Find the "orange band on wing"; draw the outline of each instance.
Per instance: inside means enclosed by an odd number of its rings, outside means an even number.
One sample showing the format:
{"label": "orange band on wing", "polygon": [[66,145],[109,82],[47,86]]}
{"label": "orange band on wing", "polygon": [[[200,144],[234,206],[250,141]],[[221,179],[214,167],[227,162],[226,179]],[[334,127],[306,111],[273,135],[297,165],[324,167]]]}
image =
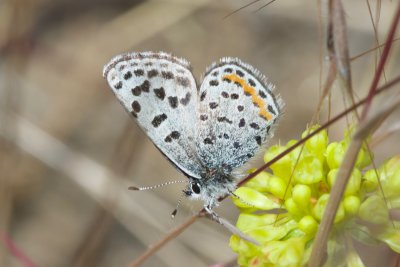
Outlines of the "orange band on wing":
{"label": "orange band on wing", "polygon": [[267,107],[265,101],[258,95],[256,90],[252,87],[246,83],[246,81],[235,74],[229,74],[223,76],[223,79],[227,79],[233,82],[240,84],[243,89],[245,93],[251,95],[252,99],[252,102],[258,106],[259,108],[259,115],[267,120],[272,120],[273,117],[272,114],[267,111]]}

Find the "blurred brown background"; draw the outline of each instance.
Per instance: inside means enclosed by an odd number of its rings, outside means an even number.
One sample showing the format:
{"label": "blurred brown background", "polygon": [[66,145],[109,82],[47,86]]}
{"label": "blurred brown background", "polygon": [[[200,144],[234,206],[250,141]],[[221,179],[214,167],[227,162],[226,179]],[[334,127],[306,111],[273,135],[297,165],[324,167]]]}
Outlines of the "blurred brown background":
{"label": "blurred brown background", "polygon": [[[285,113],[272,144],[298,138],[315,111],[320,93],[320,70],[325,73],[324,56],[324,13],[320,25],[317,1],[278,1],[258,11],[267,1],[261,1],[224,19],[227,14],[251,2],[239,0],[154,0],[150,1],[124,0],[90,0],[78,1],[56,0],[2,0],[0,4],[0,249],[0,266],[35,266],[126,266],[150,245],[157,241],[201,207],[201,203],[184,203],[173,221],[170,217],[182,189],[180,185],[144,192],[133,192],[126,190],[129,185],[150,185],[183,178],[163,157],[130,119],[111,92],[102,76],[102,68],[112,56],[127,51],[166,51],[189,60],[198,79],[208,65],[224,56],[236,56],[256,67],[275,83],[286,104]],[[228,246],[230,232],[216,224],[202,218],[143,265],[146,266],[203,266],[219,263],[234,262],[235,256]],[[375,46],[376,40],[365,0],[345,1],[351,56],[356,55]],[[358,96],[364,96],[373,75],[377,54],[371,53],[352,63],[354,87]],[[377,163],[397,153],[400,136],[397,132],[375,148]],[[397,1],[384,1],[381,7],[377,39],[383,41]],[[395,43],[386,72],[388,80],[399,72],[399,45]],[[227,199],[216,211],[234,223],[238,212]],[[336,114],[344,108],[341,90],[337,88],[332,97],[332,113]],[[346,124],[345,120],[330,129],[332,139],[340,138]],[[383,132],[396,124],[396,116],[392,116],[391,121],[382,126]],[[18,257],[11,250],[10,239],[23,256]],[[370,1],[375,20],[376,1]],[[325,122],[327,118],[325,110],[320,121]]]}

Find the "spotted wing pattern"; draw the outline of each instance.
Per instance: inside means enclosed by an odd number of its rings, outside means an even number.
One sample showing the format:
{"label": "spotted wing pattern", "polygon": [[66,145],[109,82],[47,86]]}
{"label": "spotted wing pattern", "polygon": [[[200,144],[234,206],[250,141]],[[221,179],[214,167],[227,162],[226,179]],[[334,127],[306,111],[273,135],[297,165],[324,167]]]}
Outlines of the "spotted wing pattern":
{"label": "spotted wing pattern", "polygon": [[198,95],[195,80],[191,72],[189,62],[162,52],[157,53],[146,52],[144,53],[131,53],[120,55],[114,58],[104,67],[103,75],[107,80],[113,92],[125,108],[137,121],[139,125],[162,152],[167,157],[182,171],[188,175],[198,178],[201,172],[201,164],[197,159],[196,151],[194,143],[197,99]]}
{"label": "spotted wing pattern", "polygon": [[199,92],[199,103],[197,109],[198,121],[196,131],[196,149],[203,165],[209,168],[223,168],[228,172],[245,164],[265,143],[272,135],[272,127],[281,112],[281,102],[272,93],[274,87],[259,71],[235,58],[224,58],[217,64],[212,65],[207,71],[201,85]]}

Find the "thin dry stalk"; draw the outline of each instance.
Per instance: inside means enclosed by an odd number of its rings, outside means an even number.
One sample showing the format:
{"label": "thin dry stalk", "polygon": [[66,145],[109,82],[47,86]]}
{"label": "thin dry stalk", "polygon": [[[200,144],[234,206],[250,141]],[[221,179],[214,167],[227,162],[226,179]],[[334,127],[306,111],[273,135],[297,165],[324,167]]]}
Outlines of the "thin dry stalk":
{"label": "thin dry stalk", "polygon": [[329,4],[329,20],[328,31],[328,49],[333,57],[334,57],[338,73],[340,80],[343,85],[348,96],[351,100],[352,106],[355,103],[352,86],[352,78],[351,73],[349,51],[348,46],[347,29],[344,10],[343,9],[342,2],[339,0],[331,0]]}
{"label": "thin dry stalk", "polygon": [[[86,234],[82,239],[81,244],[77,247],[74,259],[72,261],[72,266],[78,267],[83,266],[96,266],[99,259],[98,255],[104,247],[105,241],[109,234],[115,220],[113,216],[109,211],[116,207],[116,198],[118,194],[117,190],[108,190],[107,193],[110,197],[107,197],[107,203],[108,209],[98,206],[96,214],[93,219],[92,226],[91,224]],[[132,162],[134,163],[138,161],[132,160],[132,159],[137,152],[141,150],[143,147],[137,138],[129,138],[131,134],[127,129],[131,126],[127,123],[124,130],[123,129],[112,154],[111,159],[111,165],[113,169],[119,169],[119,173],[125,177]],[[127,149],[126,153],[124,153],[124,148],[132,148],[135,147],[135,149]],[[112,182],[110,179],[110,188],[113,188],[111,184]]]}
{"label": "thin dry stalk", "polygon": [[[372,27],[373,27],[375,40],[376,46],[378,46],[378,53],[380,57],[382,53],[380,48],[379,45],[378,28],[377,29],[378,25],[379,17],[377,18],[377,22],[375,23],[372,13],[372,10],[370,5],[369,0],[366,0],[367,5],[371,21]],[[386,82],[386,75],[384,69],[383,72],[384,79]],[[379,13],[377,13],[377,16],[379,16]]]}
{"label": "thin dry stalk", "polygon": [[[376,46],[361,53],[355,56],[351,57],[351,59],[349,60],[353,61],[359,58],[364,56],[369,53],[376,51],[376,50],[381,48],[385,46],[386,44],[387,43],[383,43],[383,44]],[[400,38],[396,38],[392,40],[392,42],[396,42],[396,41],[400,40]]]}
{"label": "thin dry stalk", "polygon": [[247,4],[242,6],[239,8],[231,12],[222,18],[225,19],[233,15],[246,8],[260,1],[261,0],[255,0]]}
{"label": "thin dry stalk", "polygon": [[163,239],[149,247],[143,254],[130,264],[127,266],[131,267],[135,267],[139,266],[145,261],[159,250],[170,241],[172,240],[179,235],[190,226],[201,216],[202,212],[201,211],[197,214],[192,216],[179,226],[166,235],[165,235]]}
{"label": "thin dry stalk", "polygon": [[370,143],[370,146],[373,147],[377,145],[389,137],[393,134],[399,131],[400,131],[400,122],[392,124],[388,129],[385,129],[385,131],[379,132],[374,136]]}

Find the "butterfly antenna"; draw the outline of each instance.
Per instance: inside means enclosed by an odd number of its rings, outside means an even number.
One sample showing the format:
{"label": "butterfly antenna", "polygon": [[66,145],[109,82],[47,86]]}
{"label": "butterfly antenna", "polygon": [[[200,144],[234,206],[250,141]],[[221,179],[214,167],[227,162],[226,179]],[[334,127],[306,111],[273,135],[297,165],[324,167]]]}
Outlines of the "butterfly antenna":
{"label": "butterfly antenna", "polygon": [[171,214],[171,216],[173,219],[176,215],[179,207],[184,195],[186,194],[183,192],[178,200],[176,207]]}
{"label": "butterfly antenna", "polygon": [[244,200],[233,192],[229,190],[230,191],[228,191],[230,195],[236,198],[243,203],[251,207],[255,207],[254,205]]}
{"label": "butterfly antenna", "polygon": [[130,190],[141,191],[146,190],[150,190],[165,186],[174,184],[179,183],[188,183],[188,181],[186,180],[177,180],[175,181],[171,181],[156,185],[152,186],[142,187],[131,186],[127,188]]}

